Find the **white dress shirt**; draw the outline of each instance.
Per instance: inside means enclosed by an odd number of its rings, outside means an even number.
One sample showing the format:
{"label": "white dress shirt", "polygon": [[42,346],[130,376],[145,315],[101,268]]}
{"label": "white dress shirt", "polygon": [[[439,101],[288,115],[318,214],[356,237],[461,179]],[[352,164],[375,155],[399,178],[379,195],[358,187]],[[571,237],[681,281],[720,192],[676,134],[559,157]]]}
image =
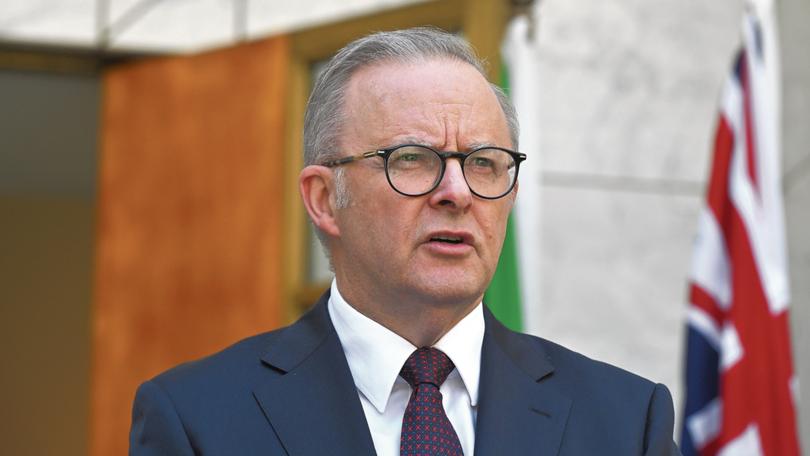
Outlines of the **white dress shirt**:
{"label": "white dress shirt", "polygon": [[[343,299],[338,290],[337,283],[333,280],[328,305],[329,315],[339,337],[355,383],[375,448],[377,456],[399,456],[401,429],[404,413],[411,394],[411,386],[398,375],[407,358],[418,348],[405,339],[357,311]],[[445,411],[459,438],[465,456],[473,456],[481,353],[485,325],[482,304],[477,307],[461,320],[434,345],[451,359],[456,367],[440,387]]]}

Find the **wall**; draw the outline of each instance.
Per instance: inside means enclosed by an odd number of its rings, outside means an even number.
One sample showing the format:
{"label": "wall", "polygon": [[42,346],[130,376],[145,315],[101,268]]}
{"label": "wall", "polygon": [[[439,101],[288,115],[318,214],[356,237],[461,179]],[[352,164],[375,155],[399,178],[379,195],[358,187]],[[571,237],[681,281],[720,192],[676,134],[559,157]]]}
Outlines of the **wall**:
{"label": "wall", "polygon": [[680,409],[681,391],[680,373],[687,272],[715,121],[716,101],[735,46],[740,13],[738,1],[702,2],[615,0],[601,2],[550,0],[542,3],[538,26],[541,96],[541,125],[543,244],[543,301],[532,326],[537,333],[591,356],[620,366],[670,386]]}
{"label": "wall", "polygon": [[[528,323],[530,330],[592,356],[618,365],[669,386],[674,396],[678,422],[682,408],[682,356],[688,273],[712,145],[720,91],[738,47],[743,1],[733,0],[706,2],[611,0],[596,3],[585,0],[547,0],[541,3],[537,28],[541,114],[542,206],[542,302]],[[793,294],[794,357],[805,384],[810,381],[809,346],[807,333],[810,262],[810,220],[807,209],[810,205],[810,129],[810,65],[805,44],[810,40],[810,6],[801,0],[781,1],[785,104],[785,189]],[[810,436],[809,409],[804,405],[803,436]]]}
{"label": "wall", "polygon": [[[778,4],[778,18],[780,22],[782,51],[781,55],[783,74],[782,84],[783,94],[783,161],[786,216],[792,301],[791,315],[793,329],[794,357],[800,380],[806,391],[810,381],[810,302],[810,218],[810,131],[810,64],[807,45],[810,41],[810,3],[805,0],[781,0]],[[810,451],[810,402],[805,394],[805,400],[800,403],[800,423],[802,443],[805,451]]]}
{"label": "wall", "polygon": [[87,423],[89,396],[90,306],[98,81],[94,76],[40,74],[0,70],[0,213],[0,357],[4,364],[0,382],[0,402],[5,410],[0,417],[0,436],[4,454],[24,455],[85,455],[87,450]]}

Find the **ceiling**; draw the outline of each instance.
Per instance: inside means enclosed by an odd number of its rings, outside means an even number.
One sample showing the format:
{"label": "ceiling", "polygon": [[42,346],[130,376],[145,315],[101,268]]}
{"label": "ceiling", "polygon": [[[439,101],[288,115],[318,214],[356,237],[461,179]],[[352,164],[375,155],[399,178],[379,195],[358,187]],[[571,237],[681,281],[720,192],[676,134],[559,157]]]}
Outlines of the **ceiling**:
{"label": "ceiling", "polygon": [[97,50],[172,53],[192,52],[231,44],[239,41],[264,37],[321,23],[328,22],[414,3],[421,3],[426,0],[125,0],[1,0],[0,5],[0,47],[4,44],[42,45]]}

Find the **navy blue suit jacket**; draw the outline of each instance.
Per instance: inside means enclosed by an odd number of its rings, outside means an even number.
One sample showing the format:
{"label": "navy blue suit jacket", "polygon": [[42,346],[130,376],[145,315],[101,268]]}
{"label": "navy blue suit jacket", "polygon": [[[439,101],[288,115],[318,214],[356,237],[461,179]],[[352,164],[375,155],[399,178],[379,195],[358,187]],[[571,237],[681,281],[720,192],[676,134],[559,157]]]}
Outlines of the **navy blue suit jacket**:
{"label": "navy blue suit jacket", "polygon": [[[327,311],[328,292],[311,311],[291,326],[249,338],[207,358],[176,367],[140,385],[135,398],[130,439],[130,454],[136,456],[159,455],[235,455],[356,456],[376,454],[346,358]],[[475,455],[679,455],[673,441],[673,405],[668,389],[605,363],[598,362],[542,339],[509,331],[485,310],[486,329],[483,344],[475,446]]]}

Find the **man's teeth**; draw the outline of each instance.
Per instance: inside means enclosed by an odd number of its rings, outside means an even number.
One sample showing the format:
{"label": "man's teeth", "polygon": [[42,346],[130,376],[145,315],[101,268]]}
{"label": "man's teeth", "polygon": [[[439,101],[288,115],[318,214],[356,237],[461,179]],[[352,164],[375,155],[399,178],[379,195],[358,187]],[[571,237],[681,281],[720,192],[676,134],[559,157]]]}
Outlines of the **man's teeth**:
{"label": "man's teeth", "polygon": [[431,239],[434,241],[444,242],[455,243],[461,243],[462,239],[459,237],[449,237],[442,236],[438,237],[435,237]]}

